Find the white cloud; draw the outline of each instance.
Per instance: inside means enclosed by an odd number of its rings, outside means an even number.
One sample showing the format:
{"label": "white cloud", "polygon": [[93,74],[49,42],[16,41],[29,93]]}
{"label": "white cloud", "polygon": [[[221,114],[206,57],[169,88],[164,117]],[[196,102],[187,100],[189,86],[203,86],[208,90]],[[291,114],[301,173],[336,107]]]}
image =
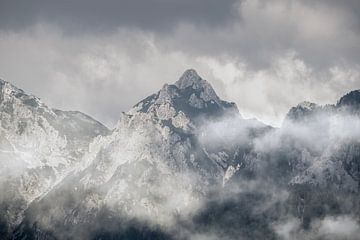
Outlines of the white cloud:
{"label": "white cloud", "polygon": [[246,117],[250,118],[255,117],[271,125],[279,126],[290,108],[305,100],[323,104],[332,103],[336,103],[339,97],[351,90],[358,87],[358,82],[354,79],[358,79],[360,66],[335,66],[322,72],[316,72],[301,59],[293,50],[282,56],[275,57],[271,65],[267,68],[256,70],[252,70],[242,60],[228,60],[222,62],[216,59],[206,57],[198,59],[211,69],[213,77],[218,81],[222,83],[226,98],[236,102],[242,114]]}
{"label": "white cloud", "polygon": [[319,225],[318,231],[319,235],[320,235],[326,238],[332,239],[336,239],[340,238],[344,239],[356,239],[360,234],[360,227],[357,221],[351,217],[347,216],[342,216],[338,217],[327,217],[321,221],[317,223],[314,223]]}
{"label": "white cloud", "polygon": [[186,68],[196,68],[199,74],[210,81],[219,95],[226,100],[235,101],[245,117],[256,117],[269,124],[279,125],[289,108],[301,101],[307,100],[322,103],[333,103],[346,92],[360,87],[358,58],[359,34],[355,25],[355,16],[344,7],[318,2],[311,4],[304,2],[275,0],[270,2],[258,0],[242,2],[233,6],[238,15],[229,22],[211,28],[207,25],[202,25],[197,22],[178,22],[170,32],[147,31],[125,26],[103,35],[86,31],[74,34],[65,33],[61,26],[56,27],[45,22],[22,30],[0,31],[0,77],[13,83],[27,91],[35,94],[54,107],[65,109],[75,109],[90,114],[111,127],[117,120],[121,111],[126,111],[137,102],[160,89],[163,84],[175,82]]}

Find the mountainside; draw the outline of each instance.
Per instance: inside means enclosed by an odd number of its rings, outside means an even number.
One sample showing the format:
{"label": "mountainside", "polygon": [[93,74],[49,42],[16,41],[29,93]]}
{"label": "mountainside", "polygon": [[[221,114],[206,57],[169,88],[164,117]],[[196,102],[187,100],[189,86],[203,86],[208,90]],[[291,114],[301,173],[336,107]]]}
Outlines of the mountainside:
{"label": "mountainside", "polygon": [[1,216],[11,225],[18,224],[22,217],[22,213],[29,204],[36,199],[44,196],[76,166],[84,153],[88,151],[88,145],[95,136],[108,134],[109,130],[100,123],[83,113],[71,111],[62,111],[50,108],[37,98],[24,92],[7,82],[0,80],[0,158],[1,162],[0,175],[0,188],[1,192],[0,201]]}
{"label": "mountainside", "polygon": [[303,137],[296,136],[305,142],[304,136],[312,145],[316,141],[316,145],[304,148],[312,152],[313,158],[309,163],[308,168],[304,171],[299,172],[297,176],[290,182],[294,184],[302,184],[307,183],[324,186],[329,185],[335,186],[355,192],[359,191],[360,170],[359,165],[360,151],[359,153],[360,121],[358,114],[358,105],[360,104],[359,91],[353,91],[344,96],[334,105],[319,106],[313,103],[302,103],[290,110],[285,120],[283,129],[291,128],[292,131],[303,131]]}
{"label": "mountainside", "polygon": [[[230,117],[238,124],[246,123],[244,130],[250,133],[241,132],[243,136],[252,134],[252,128],[259,134],[269,128],[259,122],[242,119],[234,103],[230,103],[220,100],[208,82],[200,78],[194,70],[188,70],[183,75],[174,85],[165,85],[160,91],[137,104],[129,111],[123,114],[117,125],[110,135],[97,138],[91,145],[89,153],[84,157],[82,167],[54,191],[41,201],[39,205],[45,205],[51,202],[56,202],[56,206],[51,213],[53,224],[65,224],[64,228],[79,224],[89,224],[99,213],[104,206],[114,214],[139,219],[143,221],[152,221],[160,225],[171,225],[177,218],[188,217],[197,209],[209,191],[219,188],[230,175],[227,170],[231,164],[236,164],[242,160],[241,154],[249,147],[238,144],[229,144],[225,146],[215,146],[203,141],[200,135],[204,137],[208,134],[212,134],[211,130],[201,128],[211,121],[218,122]],[[63,199],[57,194],[66,191],[70,192],[71,198],[82,200],[69,205],[68,198]],[[45,213],[37,214],[36,222],[45,225],[50,221]],[[39,207],[33,206],[37,213]],[[66,238],[76,233],[72,232]]]}
{"label": "mountainside", "polygon": [[[110,131],[98,122],[79,112],[65,112],[48,108],[37,97],[30,96],[6,82],[2,82],[1,109],[1,160],[7,163],[0,168],[3,178],[0,187],[6,192],[1,199],[2,209],[4,213],[3,235],[10,239],[357,239],[360,228],[358,223],[360,215],[359,193],[360,179],[360,121],[358,113],[359,91],[354,91],[346,95],[333,105],[320,106],[313,103],[303,102],[290,110],[281,128],[273,128],[255,120],[243,119],[235,104],[221,100],[209,83],[198,75],[195,70],[189,69],[173,84],[165,84],[160,91],[146,98],[122,115],[114,129]],[[326,226],[330,225],[336,228],[343,221],[353,226],[346,231],[326,231]]]}

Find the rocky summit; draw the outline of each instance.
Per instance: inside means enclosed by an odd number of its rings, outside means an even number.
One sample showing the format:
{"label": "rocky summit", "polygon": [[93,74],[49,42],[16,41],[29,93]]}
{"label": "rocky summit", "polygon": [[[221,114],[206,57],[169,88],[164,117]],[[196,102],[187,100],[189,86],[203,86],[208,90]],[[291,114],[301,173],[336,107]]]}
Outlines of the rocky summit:
{"label": "rocky summit", "polygon": [[357,239],[359,229],[344,235],[329,236],[323,229],[326,223],[335,226],[343,222],[357,226],[360,215],[359,195],[360,185],[360,121],[358,111],[360,104],[359,91],[353,91],[341,98],[336,104],[323,106],[307,102],[303,102],[289,110],[282,127],[274,128],[254,119],[244,119],[234,103],[221,100],[208,81],[201,78],[194,69],[187,70],[174,84],[165,84],[160,90],[141,101],[128,111],[122,114],[114,129],[110,130],[94,119],[80,112],[52,109],[36,97],[28,94],[5,81],[0,80],[0,193],[0,239]]}

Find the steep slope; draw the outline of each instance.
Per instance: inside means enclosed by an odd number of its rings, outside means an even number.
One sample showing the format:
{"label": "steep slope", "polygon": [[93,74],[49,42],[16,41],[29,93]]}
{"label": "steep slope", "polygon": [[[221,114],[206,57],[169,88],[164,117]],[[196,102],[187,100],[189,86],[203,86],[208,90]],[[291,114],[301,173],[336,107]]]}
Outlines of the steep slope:
{"label": "steep slope", "polygon": [[338,187],[352,191],[358,191],[359,179],[360,172],[358,168],[360,155],[359,154],[360,120],[357,115],[360,102],[359,90],[348,93],[344,96],[334,105],[319,106],[313,103],[302,103],[290,110],[285,120],[283,128],[294,131],[302,132],[303,136],[299,134],[293,134],[293,140],[298,143],[307,141],[303,137],[306,137],[310,144],[302,147],[312,155],[312,161],[307,163],[307,168],[303,171],[298,171],[297,175],[291,182],[295,184],[309,184],[325,186],[328,185],[337,185]]}
{"label": "steep slope", "polygon": [[[165,84],[160,91],[146,98],[122,115],[114,130],[107,135],[95,137],[80,162],[65,178],[42,197],[32,202],[25,212],[25,218],[12,234],[13,239],[234,239],[354,239],[358,237],[333,236],[320,231],[319,226],[330,219],[346,219],[357,227],[360,214],[359,200],[360,160],[360,121],[358,113],[358,91],[351,92],[339,100],[337,104],[322,106],[307,102],[301,103],[290,110],[282,127],[278,129],[267,126],[255,120],[242,119],[235,104],[221,100],[207,81],[198,76],[195,70],[186,71],[175,84]],[[11,144],[6,138],[1,145],[8,149]]]}
{"label": "steep slope", "polygon": [[21,220],[23,210],[35,199],[41,197],[49,191],[79,162],[83,154],[88,151],[88,145],[95,136],[108,134],[109,130],[103,125],[86,115],[79,112],[63,111],[52,109],[47,106],[37,98],[28,94],[5,81],[0,80],[0,159],[1,163],[0,174],[0,204],[2,216],[11,225]]}
{"label": "steep slope", "polygon": [[[277,156],[279,152],[284,152],[277,162],[284,162],[283,166],[291,166],[285,175],[288,186],[289,197],[287,201],[291,214],[300,219],[304,228],[311,228],[313,223],[329,216],[346,216],[354,219],[358,219],[360,212],[358,199],[359,195],[360,173],[359,169],[360,159],[360,119],[358,113],[359,100],[358,91],[354,91],[340,98],[337,104],[321,106],[311,103],[302,103],[290,110],[285,120],[278,137],[280,145],[277,149],[272,149],[269,155]],[[280,168],[275,171],[286,173]]]}
{"label": "steep slope", "polygon": [[354,90],[345,95],[341,98],[339,100],[337,104],[336,105],[337,108],[351,108],[352,111],[358,111],[360,107],[360,90]]}
{"label": "steep slope", "polygon": [[[246,142],[233,144],[225,137],[215,131],[211,124],[223,123],[223,128],[236,128],[232,140],[238,137],[251,138],[269,130],[270,128],[254,120],[246,120],[242,119],[234,103],[229,103],[221,100],[207,81],[198,76],[195,70],[187,70],[174,85],[165,84],[161,90],[140,102],[122,116],[114,130],[109,136],[96,138],[91,145],[89,154],[85,156],[82,168],[77,170],[77,173],[66,179],[59,188],[29,210],[31,216],[37,215],[30,220],[46,228],[55,225],[76,231],[86,224],[93,224],[104,207],[116,216],[144,221],[151,221],[162,226],[172,225],[177,218],[186,218],[195,213],[208,193],[222,186],[240,166],[244,162],[243,153],[251,148]],[[38,206],[57,202],[51,209],[51,220]],[[78,198],[79,202],[69,201],[69,197],[62,199],[59,193],[68,192],[73,200]],[[70,237],[75,233],[70,231],[65,238]],[[240,130],[234,126],[238,124],[244,127]],[[215,137],[218,141],[205,141]]]}

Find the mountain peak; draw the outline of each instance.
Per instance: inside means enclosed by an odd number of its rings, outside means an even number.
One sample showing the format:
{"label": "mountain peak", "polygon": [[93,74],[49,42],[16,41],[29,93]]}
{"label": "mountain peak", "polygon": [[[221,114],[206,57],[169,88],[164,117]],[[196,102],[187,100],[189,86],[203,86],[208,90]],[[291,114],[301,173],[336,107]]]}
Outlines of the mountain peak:
{"label": "mountain peak", "polygon": [[320,107],[316,104],[308,101],[304,101],[300,103],[295,107],[292,107],[289,111],[286,116],[286,119],[294,121],[301,121],[305,120],[315,111]]}
{"label": "mountain peak", "polygon": [[8,93],[15,92],[13,93],[17,92],[15,93],[21,92],[19,93],[24,93],[24,91],[23,90],[18,88],[12,84],[4,80],[0,79],[0,89],[7,89]]}
{"label": "mountain peak", "polygon": [[360,90],[355,90],[348,93],[342,97],[340,99],[337,104],[337,106],[359,106],[360,102]]}
{"label": "mountain peak", "polygon": [[184,89],[191,86],[196,87],[194,88],[198,87],[202,79],[194,69],[189,69],[185,71],[180,78],[175,84],[179,89]]}
{"label": "mountain peak", "polygon": [[18,88],[10,83],[1,79],[0,80],[0,104],[4,101],[8,101],[12,102],[11,99],[17,99],[25,104],[29,106],[37,106],[41,105],[40,99],[32,95],[30,95],[26,94],[23,90]]}
{"label": "mountain peak", "polygon": [[174,85],[179,89],[181,93],[194,93],[193,98],[192,96],[193,101],[196,96],[198,97],[203,101],[208,102],[212,101],[219,105],[221,105],[221,101],[212,87],[210,83],[200,77],[196,71],[197,70],[191,69],[187,69],[180,78]]}
{"label": "mountain peak", "polygon": [[171,109],[177,112],[181,112],[191,118],[195,118],[200,115],[207,116],[219,116],[225,112],[234,111],[238,113],[237,106],[233,103],[227,102],[220,99],[210,84],[205,80],[200,77],[194,69],[187,69],[182,75],[174,84],[165,84],[159,92],[146,98],[134,106],[134,108],[129,111],[130,116],[136,112],[159,113],[158,109],[163,112],[164,108],[163,104],[171,106]]}
{"label": "mountain peak", "polygon": [[311,110],[315,109],[317,106],[318,105],[312,102],[306,101],[304,101],[300,103],[296,106],[299,108],[301,108]]}

